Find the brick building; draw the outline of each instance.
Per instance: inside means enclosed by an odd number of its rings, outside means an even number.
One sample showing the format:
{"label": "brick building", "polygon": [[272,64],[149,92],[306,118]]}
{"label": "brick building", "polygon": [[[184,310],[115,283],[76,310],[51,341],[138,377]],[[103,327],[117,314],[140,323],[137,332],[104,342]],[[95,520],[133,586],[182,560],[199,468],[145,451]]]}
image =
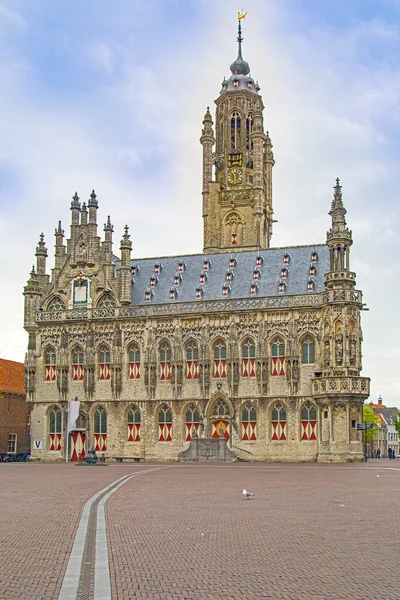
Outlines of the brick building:
{"label": "brick building", "polygon": [[26,453],[30,452],[29,427],[29,410],[26,400],[26,394],[24,384],[24,367],[23,363],[0,359],[0,454],[9,453],[9,454]]}
{"label": "brick building", "polygon": [[91,445],[108,456],[134,455],[156,460],[174,460],[193,438],[225,438],[236,454],[249,460],[304,461],[346,461],[363,459],[361,435],[356,426],[362,422],[362,406],[369,393],[369,379],[361,376],[361,328],[362,292],[355,289],[355,273],[350,270],[351,231],[347,227],[340,183],[337,179],[332,200],[327,199],[331,224],[324,243],[271,249],[273,216],[272,171],[275,163],[270,135],[264,129],[264,107],[259,87],[242,55],[241,25],[239,20],[238,56],[231,66],[231,77],[223,81],[213,120],[210,110],[206,111],[200,140],[203,150],[203,254],[135,259],[127,226],[120,242],[121,258],[116,260],[113,249],[113,227],[108,216],[102,242],[97,231],[98,200],[93,190],[86,206],[76,194],[72,198],[70,236],[65,242],[61,221],[55,231],[55,264],[50,276],[46,271],[47,251],[42,233],[36,251],[36,262],[25,289],[25,328],[30,335],[26,364],[28,398],[32,408],[32,456],[59,460],[65,455],[67,404],[76,397],[80,402],[80,415],[69,441],[72,460]]}

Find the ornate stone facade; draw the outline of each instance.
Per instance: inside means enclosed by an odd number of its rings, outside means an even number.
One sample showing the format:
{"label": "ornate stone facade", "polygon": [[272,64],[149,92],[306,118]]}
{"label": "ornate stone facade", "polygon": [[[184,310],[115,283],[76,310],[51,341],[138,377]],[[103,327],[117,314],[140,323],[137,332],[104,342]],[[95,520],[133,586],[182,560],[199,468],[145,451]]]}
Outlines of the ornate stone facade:
{"label": "ornate stone facade", "polygon": [[[340,184],[337,180],[330,212],[332,223],[325,245],[269,249],[272,227],[272,169],[274,162],[270,137],[264,130],[260,90],[241,54],[241,33],[239,29],[239,54],[216,102],[216,136],[209,109],[202,124],[204,255],[132,260],[132,244],[127,226],[120,244],[121,259],[113,255],[113,227],[108,216],[102,242],[97,232],[98,200],[93,190],[86,207],[75,194],[72,201],[70,238],[65,242],[61,222],[55,232],[55,266],[50,276],[45,273],[47,252],[42,234],[36,251],[37,263],[25,288],[25,327],[30,335],[25,367],[27,398],[32,408],[32,458],[61,460],[65,457],[67,435],[72,461],[93,446],[107,456],[137,456],[154,460],[175,460],[194,438],[226,438],[235,454],[246,460],[305,461],[345,461],[362,459],[361,435],[355,426],[362,421],[362,404],[369,394],[369,379],[361,376],[361,327],[362,293],[355,289],[355,274],[350,271],[349,250],[353,236],[347,227]],[[80,400],[80,415],[74,429],[68,435],[66,421],[69,400]]]}

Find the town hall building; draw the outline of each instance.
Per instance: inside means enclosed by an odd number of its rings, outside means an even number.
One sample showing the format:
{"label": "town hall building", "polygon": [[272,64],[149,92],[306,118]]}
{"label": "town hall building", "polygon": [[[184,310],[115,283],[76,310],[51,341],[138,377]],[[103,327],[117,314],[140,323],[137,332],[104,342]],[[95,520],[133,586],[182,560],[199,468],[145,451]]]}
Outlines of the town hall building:
{"label": "town hall building", "polygon": [[[204,239],[203,254],[139,259],[134,256],[130,232],[127,225],[117,250],[113,241],[113,226],[108,216],[102,240],[98,231],[98,200],[93,190],[86,204],[75,194],[72,199],[70,232],[67,240],[60,221],[55,231],[55,263],[50,275],[46,271],[47,251],[42,233],[36,251],[36,264],[24,289],[25,303],[24,325],[29,337],[25,366],[27,399],[31,412],[32,459],[63,460],[76,460],[93,447],[107,458],[128,456],[154,460],[176,460],[193,440],[225,439],[236,457],[250,461],[303,461],[340,462],[361,460],[363,455],[360,425],[364,400],[369,396],[369,378],[360,376],[362,365],[360,312],[364,304],[349,263],[352,234],[346,224],[341,185],[338,179],[326,204],[332,222],[324,240],[319,244],[278,248],[271,247],[273,216],[272,174],[275,162],[270,135],[265,131],[261,90],[242,54],[241,23],[239,19],[238,55],[215,103],[215,116],[207,108],[200,137],[203,153],[202,204]],[[68,401],[76,399],[80,402],[79,417],[70,433],[67,427]]]}

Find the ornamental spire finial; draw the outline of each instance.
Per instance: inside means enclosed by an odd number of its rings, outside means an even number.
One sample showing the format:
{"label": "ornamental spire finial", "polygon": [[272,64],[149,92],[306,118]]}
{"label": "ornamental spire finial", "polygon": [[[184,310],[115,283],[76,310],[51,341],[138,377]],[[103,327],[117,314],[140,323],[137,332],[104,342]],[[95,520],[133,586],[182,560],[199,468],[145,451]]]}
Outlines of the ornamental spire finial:
{"label": "ornamental spire finial", "polygon": [[230,68],[233,75],[248,75],[250,72],[250,68],[247,62],[243,60],[242,56],[242,52],[241,45],[243,40],[241,26],[241,20],[246,19],[247,12],[238,12],[238,36],[237,40],[239,45],[238,50],[238,56],[236,60],[232,64]]}

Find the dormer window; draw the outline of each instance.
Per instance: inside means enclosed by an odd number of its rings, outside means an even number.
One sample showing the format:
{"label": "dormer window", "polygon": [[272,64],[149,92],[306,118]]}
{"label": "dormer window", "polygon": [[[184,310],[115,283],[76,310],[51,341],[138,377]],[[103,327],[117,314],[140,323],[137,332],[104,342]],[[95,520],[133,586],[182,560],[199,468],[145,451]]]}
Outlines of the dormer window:
{"label": "dormer window", "polygon": [[316,274],[316,268],[313,266],[311,266],[309,270],[309,275],[311,276],[315,276]]}
{"label": "dormer window", "polygon": [[179,286],[181,280],[181,276],[179,272],[175,274],[174,279],[174,286]]}
{"label": "dormer window", "polygon": [[233,279],[233,273],[230,271],[229,270],[226,274],[225,280],[228,282],[231,282]]}
{"label": "dormer window", "polygon": [[283,258],[283,264],[289,264],[290,262],[290,256],[287,254],[285,254]]}
{"label": "dormer window", "polygon": [[263,257],[261,256],[257,256],[256,261],[256,265],[258,266],[262,266],[263,262]]}
{"label": "dormer window", "polygon": [[317,262],[318,260],[318,254],[315,252],[313,252],[311,256],[311,262]]}
{"label": "dormer window", "polygon": [[249,89],[252,89],[253,87],[253,82],[249,81],[248,81],[247,85]]}
{"label": "dormer window", "polygon": [[286,268],[283,268],[281,271],[281,278],[283,279],[287,279],[288,272]]}
{"label": "dormer window", "polygon": [[233,257],[231,257],[229,261],[229,268],[231,268],[231,269],[236,267],[237,262],[235,258]]}
{"label": "dormer window", "polygon": [[201,285],[204,285],[206,283],[207,277],[207,273],[202,272],[200,275],[200,279],[199,281]]}
{"label": "dormer window", "polygon": [[151,287],[155,287],[157,284],[158,278],[156,276],[152,276],[150,279],[150,285]]}
{"label": "dormer window", "polygon": [[177,296],[177,289],[176,291],[175,287],[171,287],[169,293],[169,297],[171,300],[175,300]]}
{"label": "dormer window", "polygon": [[260,280],[260,273],[261,275],[259,268],[256,268],[253,273],[253,280],[258,281]]}
{"label": "dormer window", "polygon": [[181,273],[185,270],[185,263],[182,261],[181,260],[178,264],[178,272]]}
{"label": "dormer window", "polygon": [[134,266],[131,266],[131,275],[132,277],[136,277],[138,271],[138,267],[136,265],[132,265]]}
{"label": "dormer window", "polygon": [[230,290],[230,286],[225,284],[224,284],[222,288],[222,294],[225,298],[226,297],[229,295]]}
{"label": "dormer window", "polygon": [[231,244],[233,245],[237,245],[237,233],[232,233],[231,238]]}
{"label": "dormer window", "polygon": [[195,295],[196,299],[198,299],[202,298],[203,292],[203,288],[199,286],[198,286],[195,291]]}
{"label": "dormer window", "polygon": [[236,79],[233,81],[233,85],[234,87],[238,87],[239,85],[239,80]]}
{"label": "dormer window", "polygon": [[278,287],[279,294],[280,293],[285,293],[286,289],[286,287],[285,283],[280,283]]}
{"label": "dormer window", "polygon": [[147,289],[145,292],[145,300],[146,302],[150,302],[152,298],[153,293],[151,289]]}
{"label": "dormer window", "polygon": [[256,295],[258,291],[258,285],[255,283],[253,283],[250,287],[250,294],[252,295]]}
{"label": "dormer window", "polygon": [[307,291],[313,291],[314,289],[314,282],[310,280],[309,282],[308,280],[307,287]]}
{"label": "dormer window", "polygon": [[158,275],[161,273],[162,267],[161,262],[160,264],[159,262],[154,265],[154,272],[157,276]]}
{"label": "dormer window", "polygon": [[210,261],[206,260],[205,260],[203,264],[203,270],[205,271],[209,271],[210,269]]}

